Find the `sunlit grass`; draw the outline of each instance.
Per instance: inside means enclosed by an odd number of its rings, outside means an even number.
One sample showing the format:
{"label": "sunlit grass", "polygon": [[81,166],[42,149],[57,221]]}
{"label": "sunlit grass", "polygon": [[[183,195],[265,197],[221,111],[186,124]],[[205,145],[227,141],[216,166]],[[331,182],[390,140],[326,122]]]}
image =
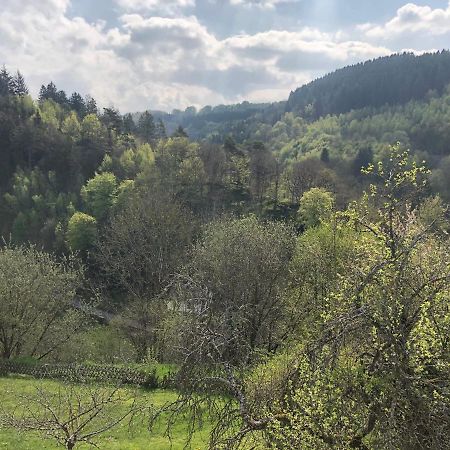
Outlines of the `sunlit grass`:
{"label": "sunlit grass", "polygon": [[[149,432],[148,425],[148,420],[137,421],[130,429],[129,423],[125,422],[101,436],[96,442],[100,449],[117,450],[130,450],[149,449],[154,450],[183,449],[186,443],[188,420],[181,418],[173,425],[171,432],[171,440],[165,435],[167,418],[163,414],[157,421],[154,427]],[[58,389],[59,383],[55,381],[16,377],[0,378],[0,410],[12,412],[16,406],[20,396],[35,394],[37,387],[45,388],[52,392]],[[30,432],[20,432],[13,430],[0,428],[0,449],[23,450],[47,449],[51,450],[61,448],[51,440],[44,440],[38,433]],[[177,399],[176,392],[159,390],[149,391],[139,390],[139,399],[146,404],[156,407],[161,407],[167,402]],[[207,424],[204,429],[194,435],[189,448],[194,450],[207,448],[208,430]],[[84,444],[76,448],[84,449],[90,448]]]}

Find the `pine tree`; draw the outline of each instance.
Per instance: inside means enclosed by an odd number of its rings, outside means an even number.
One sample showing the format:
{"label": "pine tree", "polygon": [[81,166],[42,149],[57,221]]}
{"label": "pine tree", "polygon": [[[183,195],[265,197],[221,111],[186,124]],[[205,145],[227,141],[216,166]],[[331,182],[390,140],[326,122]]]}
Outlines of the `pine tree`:
{"label": "pine tree", "polygon": [[12,78],[12,82],[11,82],[13,94],[17,96],[23,96],[28,95],[29,91],[24,78],[20,71],[17,71],[16,75]]}
{"label": "pine tree", "polygon": [[359,149],[352,164],[352,170],[355,176],[357,177],[361,176],[361,169],[366,168],[369,164],[373,163],[373,150],[369,147],[364,147]]}
{"label": "pine tree", "polygon": [[59,90],[56,95],[55,101],[59,104],[62,105],[67,105],[68,103],[68,99],[66,94],[65,91],[61,90]]}
{"label": "pine tree", "polygon": [[118,132],[120,132],[120,131],[122,127],[122,121],[120,113],[116,108],[112,107],[113,108],[104,108],[104,111],[102,119],[104,123],[107,127],[108,129],[112,129]]}
{"label": "pine tree", "polygon": [[41,87],[39,93],[39,102],[42,102],[49,99],[53,100],[56,102],[58,98],[58,92],[56,86],[53,82],[50,82],[47,86],[43,85]]}
{"label": "pine tree", "polygon": [[136,126],[132,116],[130,113],[128,113],[124,115],[123,120],[123,130],[125,134],[133,134],[136,130]]}
{"label": "pine tree", "polygon": [[157,137],[159,140],[163,140],[167,139],[167,134],[165,126],[162,120],[163,119],[159,119],[157,123],[156,130]]}
{"label": "pine tree", "polygon": [[320,158],[322,162],[327,163],[325,164],[329,163],[329,152],[328,148],[324,147],[321,152]]}
{"label": "pine tree", "polygon": [[172,135],[172,137],[175,137],[188,138],[188,135],[184,129],[181,125],[179,125],[175,132]]}
{"label": "pine tree", "polygon": [[139,136],[143,139],[144,142],[151,143],[155,141],[157,136],[156,135],[156,129],[153,117],[151,113],[147,109],[139,119],[138,124],[138,128],[137,126]]}
{"label": "pine tree", "polygon": [[98,115],[98,109],[96,101],[94,98],[88,95],[87,97],[86,95],[85,101],[86,115],[91,114]]}
{"label": "pine tree", "polygon": [[83,98],[78,92],[74,92],[68,101],[70,108],[75,111],[80,119],[84,118],[86,114],[86,106],[85,102]]}
{"label": "pine tree", "polygon": [[11,94],[12,90],[12,78],[4,65],[0,71],[0,96],[5,96]]}

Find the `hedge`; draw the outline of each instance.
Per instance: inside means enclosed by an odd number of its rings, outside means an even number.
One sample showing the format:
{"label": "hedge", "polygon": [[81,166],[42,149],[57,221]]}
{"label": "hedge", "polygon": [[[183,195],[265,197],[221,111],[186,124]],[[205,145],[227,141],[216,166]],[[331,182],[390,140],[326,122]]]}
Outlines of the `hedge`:
{"label": "hedge", "polygon": [[74,382],[110,382],[136,385],[147,388],[168,387],[171,383],[170,376],[164,377],[160,381],[156,375],[156,369],[151,371],[142,371],[134,369],[107,365],[58,364],[49,364],[33,362],[24,362],[5,359],[0,359],[0,376],[5,376],[12,374],[28,375],[35,378],[50,379],[59,379]]}

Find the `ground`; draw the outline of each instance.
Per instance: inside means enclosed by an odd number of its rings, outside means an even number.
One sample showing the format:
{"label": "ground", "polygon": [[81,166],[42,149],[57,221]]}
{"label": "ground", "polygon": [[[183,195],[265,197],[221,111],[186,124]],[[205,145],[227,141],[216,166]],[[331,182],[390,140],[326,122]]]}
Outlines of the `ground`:
{"label": "ground", "polygon": [[[164,417],[161,418],[150,432],[148,428],[148,421],[144,420],[130,432],[128,424],[124,424],[102,435],[96,442],[100,449],[115,450],[138,450],[143,449],[154,450],[183,449],[186,443],[187,429],[187,420],[179,419],[172,431],[172,442],[165,435]],[[12,411],[22,394],[33,394],[38,386],[51,390],[58,389],[58,381],[36,380],[31,378],[15,377],[0,378],[0,410]],[[60,448],[52,440],[43,440],[39,434],[27,432],[20,433],[14,430],[7,430],[0,428],[0,450],[6,449],[15,450],[37,450],[42,449],[51,450]],[[160,406],[167,402],[175,399],[177,395],[175,392],[162,390],[146,391],[141,390],[142,399],[155,406]],[[196,433],[189,448],[193,450],[207,449],[208,428],[206,428]],[[77,449],[83,450],[90,447],[80,445]]]}

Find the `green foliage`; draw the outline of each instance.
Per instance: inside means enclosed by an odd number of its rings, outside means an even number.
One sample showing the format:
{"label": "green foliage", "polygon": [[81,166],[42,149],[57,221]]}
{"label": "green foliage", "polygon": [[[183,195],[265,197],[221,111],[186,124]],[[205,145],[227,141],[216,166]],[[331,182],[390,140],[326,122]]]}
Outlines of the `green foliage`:
{"label": "green foliage", "polygon": [[[279,398],[279,403],[265,404],[266,416],[271,417],[267,440],[277,448],[437,448],[448,445],[450,424],[443,412],[449,407],[448,384],[448,342],[441,339],[448,327],[448,312],[443,303],[450,290],[448,271],[450,256],[447,237],[421,219],[417,193],[423,188],[427,170],[409,159],[409,153],[396,146],[391,149],[386,160],[365,171],[382,180],[342,217],[359,237],[353,240],[354,250],[346,245],[347,265],[341,256],[336,272],[331,271],[330,283],[325,285],[320,306],[321,315],[307,314],[317,326],[316,331],[306,330],[307,341],[305,351],[300,350],[296,360],[296,365],[286,379],[287,399]],[[319,268],[313,286],[320,287],[327,272]],[[303,239],[315,246],[317,231]],[[298,296],[305,293],[301,283],[295,291]],[[314,267],[310,273],[314,278]]]}
{"label": "green foliage", "polygon": [[327,220],[330,216],[333,210],[334,200],[333,194],[322,188],[313,188],[304,193],[300,200],[300,207],[298,213],[299,222],[307,228],[318,226],[323,221]]}
{"label": "green foliage", "polygon": [[[225,219],[212,223],[205,228],[203,238],[194,248],[191,260],[183,272],[177,292],[178,301],[192,312],[191,323],[185,320],[183,327],[187,342],[193,339],[201,339],[202,328],[204,324],[203,309],[208,319],[209,330],[213,330],[220,342],[218,353],[209,358],[221,358],[239,366],[256,358],[257,351],[266,352],[280,344],[281,336],[285,333],[289,320],[283,295],[287,274],[286,268],[291,257],[294,245],[294,235],[289,227],[281,223],[263,223],[253,216],[240,219]],[[206,358],[204,363],[207,368],[211,362],[206,355],[197,355]],[[201,334],[193,338],[190,333],[197,333]],[[199,311],[198,317],[194,311]]]}
{"label": "green foliage", "polygon": [[55,174],[51,172],[44,174],[38,168],[28,172],[19,169],[15,175],[11,192],[5,194],[4,198],[11,218],[11,236],[13,241],[19,243],[28,241],[38,243],[48,249],[52,249],[59,252],[64,250],[64,244],[58,238],[58,231],[67,220],[71,212],[72,202],[76,200],[75,195],[58,192]]}
{"label": "green foliage", "polygon": [[[450,52],[443,51],[437,53],[418,56],[412,53],[404,53],[376,59],[337,70],[333,73],[303,86],[290,94],[287,104],[287,110],[316,118],[330,114],[344,113],[354,109],[360,109],[368,106],[375,107],[387,104],[405,103],[409,100],[423,98],[432,90],[441,92],[450,81],[448,70],[450,66]],[[383,78],[389,80],[388,86],[382,82]],[[433,77],[428,76],[430,72],[434,73]]]}
{"label": "green foliage", "polygon": [[72,140],[75,142],[79,140],[81,136],[81,126],[79,122],[77,114],[73,112],[67,116],[64,120],[61,127],[61,131],[65,134]]}
{"label": "green foliage", "polygon": [[76,292],[83,284],[83,272],[75,267],[74,261],[60,262],[53,256],[35,248],[15,247],[2,247],[0,251],[0,296],[2,300],[0,304],[0,351],[3,358],[23,355],[37,357],[42,357],[50,353],[65,342],[74,332],[78,325],[76,320],[80,320],[80,315],[73,310],[73,303],[76,297]]}
{"label": "green foliage", "polygon": [[92,249],[97,238],[97,220],[93,217],[87,214],[80,212],[75,212],[69,220],[67,231],[67,239],[69,246],[72,251],[78,251],[85,252]]}
{"label": "green foliage", "polygon": [[104,221],[107,217],[110,211],[114,205],[117,197],[117,180],[114,174],[107,172],[97,174],[91,179],[87,183],[81,190],[81,196],[83,200],[86,211],[99,221]]}
{"label": "green foliage", "polygon": [[151,147],[148,143],[139,146],[135,149],[128,149],[120,156],[117,170],[126,178],[132,179],[136,178],[138,174],[150,170],[154,164],[155,160],[155,155]]}
{"label": "green foliage", "polygon": [[6,359],[0,361],[0,374],[25,375],[40,379],[59,379],[66,382],[75,383],[84,383],[89,384],[94,382],[115,384],[118,383],[137,385],[149,389],[154,389],[158,387],[160,380],[157,379],[155,367],[147,367],[144,369],[101,364],[61,364],[41,363],[37,361],[25,361],[22,357],[22,361]]}
{"label": "green foliage", "polygon": [[83,330],[78,333],[66,344],[64,348],[57,350],[51,357],[52,361],[60,363],[89,363],[123,365],[127,366],[135,360],[134,350],[131,344],[118,334],[116,329],[108,325],[96,325]]}
{"label": "green foliage", "polygon": [[320,328],[330,306],[329,302],[331,293],[338,288],[341,277],[347,273],[349,267],[361,258],[366,258],[364,247],[368,238],[357,233],[345,222],[334,216],[331,220],[320,225],[309,229],[298,237],[294,254],[289,269],[290,276],[289,305],[293,320],[296,325],[295,330],[298,336],[313,336]]}
{"label": "green foliage", "polygon": [[[278,404],[267,404],[268,408],[273,412],[273,419],[270,423],[267,430],[267,448],[286,449],[296,448],[309,449],[348,449],[359,442],[357,438],[352,442],[352,436],[358,437],[368,411],[367,406],[346,395],[346,389],[355,389],[353,383],[357,386],[362,385],[366,382],[363,374],[349,363],[340,365],[334,369],[322,370],[304,356],[300,356],[292,362],[289,368],[291,380],[287,386],[283,384],[289,403],[289,408],[283,408],[282,395]],[[265,378],[276,376],[280,369],[280,360],[277,365],[267,367]]]}
{"label": "green foliage", "polygon": [[[0,69],[0,191],[0,233],[15,243],[33,241],[37,247],[0,249],[0,349],[4,356],[46,356],[50,350],[54,362],[92,361],[106,363],[148,361],[181,362],[180,385],[184,392],[177,407],[187,401],[195,416],[200,410],[196,399],[206,396],[220,414],[213,436],[238,434],[237,440],[226,440],[226,448],[243,445],[243,435],[264,436],[263,448],[397,448],[450,448],[448,310],[450,257],[446,202],[450,197],[450,91],[445,89],[449,52],[423,56],[401,55],[341,70],[293,93],[289,102],[270,105],[240,104],[165,114],[144,112],[136,128],[133,117],[107,107],[99,118],[95,100],[59,91],[52,82],[41,88],[39,103],[33,104],[21,77]],[[82,274],[63,258],[68,242],[71,251],[80,251],[89,266],[90,282],[103,287],[105,295],[99,309],[88,309],[103,325],[78,333],[76,341],[57,352],[53,350],[88,320],[70,306],[90,296],[81,284]],[[285,223],[290,217],[299,224],[300,237]],[[387,72],[393,72],[392,84],[378,84]],[[61,259],[37,251],[38,247],[55,251]],[[96,246],[96,258],[85,257]],[[262,222],[265,217],[275,218],[281,222]],[[173,136],[167,139],[164,122]],[[196,223],[205,223],[199,235]],[[425,159],[433,173],[422,167]],[[438,91],[424,94],[430,86]]]}
{"label": "green foliage", "polygon": [[148,111],[145,111],[140,117],[138,121],[137,130],[144,143],[150,143],[155,141],[157,136],[156,133],[156,128],[152,114]]}
{"label": "green foliage", "polygon": [[84,140],[88,140],[93,141],[97,140],[102,134],[102,126],[98,117],[94,114],[87,114],[83,119],[81,123],[81,135]]}
{"label": "green foliage", "polygon": [[195,223],[191,214],[169,195],[159,192],[149,192],[145,190],[137,190],[133,192],[124,193],[123,204],[117,208],[98,246],[96,257],[102,272],[114,290],[120,292],[128,301],[112,324],[134,347],[136,360],[140,362],[150,356],[162,358],[164,354],[164,338],[162,328],[162,323],[168,313],[168,308],[161,300],[160,296],[167,283],[184,260],[195,231]]}
{"label": "green foliage", "polygon": [[106,229],[98,250],[98,257],[104,271],[114,277],[115,284],[119,284],[132,295],[136,297],[142,297],[148,300],[157,295],[163,286],[166,279],[170,276],[180,263],[192,239],[195,224],[190,213],[167,194],[159,192],[149,192],[144,190],[138,191],[131,195],[128,202],[112,216],[110,224]]}
{"label": "green foliage", "polygon": [[134,180],[124,180],[119,184],[117,192],[117,199],[115,205],[115,210],[120,209],[125,207],[129,201],[131,201],[133,194],[135,190],[135,184]]}
{"label": "green foliage", "polygon": [[52,100],[46,100],[40,103],[40,116],[43,124],[49,125],[55,128],[59,127],[60,124],[63,118],[63,112],[61,106]]}

